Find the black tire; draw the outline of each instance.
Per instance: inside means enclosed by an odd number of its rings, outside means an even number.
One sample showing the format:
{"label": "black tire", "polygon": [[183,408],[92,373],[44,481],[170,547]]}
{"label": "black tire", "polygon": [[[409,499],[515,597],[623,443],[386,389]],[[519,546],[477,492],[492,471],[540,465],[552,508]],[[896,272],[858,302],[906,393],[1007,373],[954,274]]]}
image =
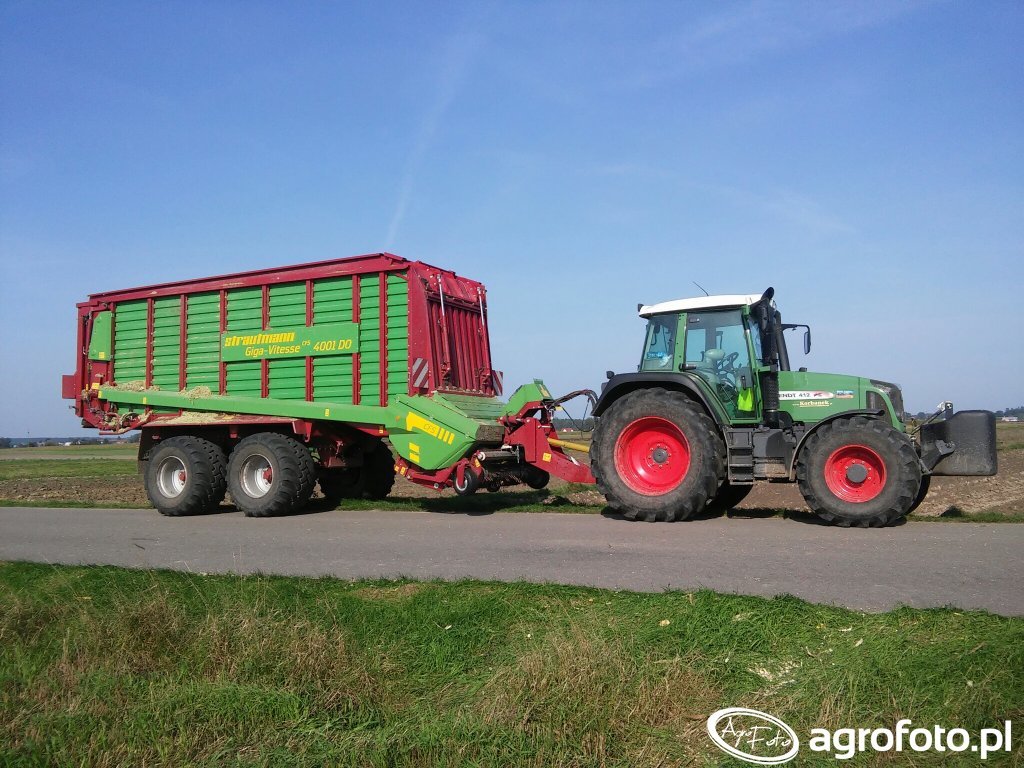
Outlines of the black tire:
{"label": "black tire", "polygon": [[532,489],[539,490],[546,488],[550,481],[550,474],[543,470],[531,466],[525,475],[524,480],[525,484]]}
{"label": "black tire", "polygon": [[362,498],[363,493],[362,474],[362,467],[325,469],[320,471],[318,479],[321,492],[331,503],[336,503],[344,499]]}
{"label": "black tire", "polygon": [[249,517],[268,517],[288,514],[301,508],[309,499],[316,481],[315,466],[307,448],[296,440],[277,433],[266,432],[253,435],[242,440],[231,453],[228,468],[228,487],[235,505]]}
{"label": "black tire", "polygon": [[214,510],[224,498],[226,486],[226,459],[220,447],[202,438],[191,436],[178,436],[162,441],[154,447],[145,463],[144,482],[147,494],[154,507],[162,514],[169,516],[182,516],[200,514]]}
{"label": "black tire", "polygon": [[372,449],[366,452],[364,460],[363,475],[363,497],[372,500],[382,500],[390,494],[396,478],[395,459],[389,447],[382,441],[377,441]]}
{"label": "black tire", "polygon": [[[598,486],[610,506],[632,520],[673,522],[686,519],[703,509],[719,487],[725,474],[725,446],[714,424],[700,406],[681,393],[658,388],[651,388],[630,393],[613,403],[597,422],[591,447],[591,468]],[[650,424],[670,435],[663,444],[634,434],[638,424]],[[639,467],[654,479],[646,487]],[[688,463],[682,459],[684,447],[689,449]],[[643,456],[642,445],[649,447],[650,456]],[[675,452],[669,449],[674,445],[680,446]]]}
{"label": "black tire", "polygon": [[835,420],[822,426],[809,437],[799,455],[796,467],[799,486],[806,502],[819,517],[843,527],[879,527],[895,523],[907,514],[919,493],[922,481],[920,463],[911,441],[884,421],[863,416]]}
{"label": "black tire", "polygon": [[930,489],[931,475],[923,475],[918,493],[907,512],[908,515],[916,510],[925,499]]}
{"label": "black tire", "polygon": [[466,467],[463,473],[463,481],[461,484],[458,479],[458,472],[456,471],[453,481],[453,488],[456,494],[463,497],[473,495],[478,489],[480,485],[480,474],[474,471],[472,468]]}
{"label": "black tire", "polygon": [[753,485],[732,485],[726,480],[719,489],[717,493],[708,503],[709,510],[727,512],[731,510],[741,503],[750,493],[753,489]]}

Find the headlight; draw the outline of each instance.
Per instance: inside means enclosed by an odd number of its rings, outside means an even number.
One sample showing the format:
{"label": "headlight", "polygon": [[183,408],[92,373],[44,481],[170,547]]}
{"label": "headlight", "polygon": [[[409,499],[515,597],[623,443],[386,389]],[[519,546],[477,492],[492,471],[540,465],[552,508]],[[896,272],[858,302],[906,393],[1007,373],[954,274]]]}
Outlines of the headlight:
{"label": "headlight", "polygon": [[[892,404],[896,416],[900,421],[904,421],[904,406],[901,388],[898,384],[875,380],[870,380],[871,385],[884,392]],[[868,393],[868,403],[869,407],[873,407],[871,404],[871,393]]]}

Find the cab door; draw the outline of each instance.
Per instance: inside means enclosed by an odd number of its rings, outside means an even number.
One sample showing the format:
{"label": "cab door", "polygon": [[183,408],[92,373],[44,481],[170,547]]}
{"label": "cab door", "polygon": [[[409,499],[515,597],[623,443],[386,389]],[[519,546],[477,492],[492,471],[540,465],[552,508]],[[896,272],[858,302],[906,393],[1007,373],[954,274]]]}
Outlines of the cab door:
{"label": "cab door", "polygon": [[719,400],[732,419],[738,421],[759,420],[760,407],[755,380],[755,364],[751,355],[751,347],[741,308],[734,309],[691,312],[684,315],[684,361],[686,368],[699,377]]}

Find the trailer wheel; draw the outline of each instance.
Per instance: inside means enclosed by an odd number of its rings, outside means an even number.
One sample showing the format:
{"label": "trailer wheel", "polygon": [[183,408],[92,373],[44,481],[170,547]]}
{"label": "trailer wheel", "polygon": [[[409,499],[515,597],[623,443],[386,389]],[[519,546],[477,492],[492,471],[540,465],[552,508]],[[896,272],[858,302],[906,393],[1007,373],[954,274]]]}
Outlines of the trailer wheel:
{"label": "trailer wheel", "polygon": [[318,479],[321,492],[330,502],[336,503],[344,499],[362,498],[363,489],[361,468],[336,468],[320,470]]}
{"label": "trailer wheel", "polygon": [[684,520],[703,509],[721,483],[725,473],[725,446],[713,423],[698,405],[681,393],[658,388],[651,388],[630,393],[613,403],[597,422],[591,448],[592,470],[599,488],[612,508],[620,510],[627,519],[651,522]]}
{"label": "trailer wheel", "polygon": [[394,457],[389,447],[382,441],[378,440],[372,449],[365,454],[363,472],[363,496],[368,499],[379,500],[386,498],[392,490],[396,476]]}
{"label": "trailer wheel", "polygon": [[228,488],[236,506],[249,517],[267,517],[287,514],[300,508],[307,502],[315,484],[315,466],[307,448],[298,441],[280,434],[267,432],[255,434],[242,440],[231,453],[228,469]]}
{"label": "trailer wheel", "polygon": [[463,469],[463,483],[459,482],[457,469],[454,475],[453,484],[453,488],[456,494],[460,496],[469,496],[474,494],[478,489],[480,485],[481,475],[468,466]]}
{"label": "trailer wheel", "polygon": [[862,416],[836,420],[821,427],[809,437],[797,461],[797,477],[800,489],[807,503],[820,518],[843,527],[875,527],[893,524],[905,516],[917,498],[922,485],[922,474],[917,455],[911,443],[905,436],[883,421]]}
{"label": "trailer wheel", "polygon": [[162,514],[169,516],[180,516],[200,514],[216,508],[224,497],[226,485],[226,461],[223,451],[216,445],[201,438],[190,436],[171,437],[161,442],[154,448],[145,464],[144,481],[147,494],[154,507]]}

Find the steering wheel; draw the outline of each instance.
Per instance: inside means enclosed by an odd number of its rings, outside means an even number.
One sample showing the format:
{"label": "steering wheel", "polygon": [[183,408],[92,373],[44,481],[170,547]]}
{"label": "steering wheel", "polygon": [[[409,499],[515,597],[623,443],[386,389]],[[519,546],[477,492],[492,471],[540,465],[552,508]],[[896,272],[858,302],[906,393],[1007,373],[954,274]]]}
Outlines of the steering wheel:
{"label": "steering wheel", "polygon": [[739,356],[739,352],[731,352],[720,363],[721,370],[728,372],[734,370],[734,365]]}

